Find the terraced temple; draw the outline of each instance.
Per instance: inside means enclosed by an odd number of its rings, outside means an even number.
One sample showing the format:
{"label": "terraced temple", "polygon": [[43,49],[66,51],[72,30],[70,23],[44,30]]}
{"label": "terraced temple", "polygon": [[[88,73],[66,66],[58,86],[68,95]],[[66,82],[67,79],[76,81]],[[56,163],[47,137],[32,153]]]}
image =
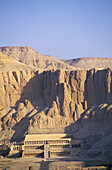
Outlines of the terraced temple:
{"label": "terraced temple", "polygon": [[24,145],[18,146],[17,144],[13,144],[11,148],[10,155],[14,156],[15,152],[19,152],[18,153],[22,151],[22,157],[29,157],[46,158],[50,158],[64,156],[62,157],[69,156],[73,156],[77,155],[83,145],[81,140],[72,140],[72,137],[65,133],[59,134],[59,133],[57,134],[27,134],[24,141]]}

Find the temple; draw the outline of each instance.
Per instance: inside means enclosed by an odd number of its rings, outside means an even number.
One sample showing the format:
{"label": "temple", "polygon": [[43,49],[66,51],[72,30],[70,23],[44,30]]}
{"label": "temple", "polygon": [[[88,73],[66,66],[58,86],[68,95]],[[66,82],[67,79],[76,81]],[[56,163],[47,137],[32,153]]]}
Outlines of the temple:
{"label": "temple", "polygon": [[72,137],[68,136],[68,134],[64,133],[56,134],[27,134],[25,138],[24,143],[22,144],[13,143],[11,147],[11,150],[9,156],[11,156],[16,155],[21,153],[21,156],[24,157],[32,157],[43,158],[47,159],[59,157],[69,157],[77,155],[80,151],[83,146],[83,142],[80,140],[73,140]]}

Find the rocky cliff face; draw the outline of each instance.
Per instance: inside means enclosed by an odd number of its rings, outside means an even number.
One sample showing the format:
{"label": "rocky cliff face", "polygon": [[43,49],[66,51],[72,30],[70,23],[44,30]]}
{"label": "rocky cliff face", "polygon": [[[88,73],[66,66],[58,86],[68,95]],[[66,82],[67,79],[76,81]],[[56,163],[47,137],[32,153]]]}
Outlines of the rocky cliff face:
{"label": "rocky cliff face", "polygon": [[[31,118],[30,122],[32,125],[36,122],[40,127],[40,118],[42,122],[44,118],[50,118],[50,121],[48,121],[48,124],[53,120],[59,117],[63,120],[64,126],[67,126],[67,122],[71,122],[76,121],[80,118],[82,114],[88,110],[92,108],[92,107],[98,106],[105,103],[110,106],[112,99],[112,83],[111,85],[112,69],[100,70],[93,69],[88,71],[84,70],[70,71],[57,70],[59,71],[49,71],[38,74],[40,73],[33,71],[15,72],[1,73],[0,76],[1,83],[0,88],[1,97],[0,104],[0,108],[3,109],[1,116],[4,115],[4,117],[8,116],[9,112],[5,114],[4,108],[9,107],[14,107],[17,116],[20,110],[27,106],[26,102],[27,100],[30,104],[29,108],[33,109],[37,109],[35,111],[31,110],[36,113]],[[18,109],[20,103],[24,103],[23,104],[22,108]],[[21,119],[25,115],[21,113]],[[98,112],[96,107],[95,112]],[[13,121],[13,116],[10,120]],[[19,119],[15,121],[21,121]],[[100,121],[100,116],[99,119]]]}
{"label": "rocky cliff face", "polygon": [[[24,137],[27,131],[31,132],[36,130],[37,133],[40,129],[44,134],[47,129],[54,129],[59,132],[60,130],[72,132],[75,139],[80,139],[85,141],[86,145],[86,149],[84,150],[84,154],[89,155],[94,154],[94,148],[99,148],[99,143],[101,143],[102,148],[107,148],[111,146],[112,120],[112,69],[107,69],[101,70],[93,69],[91,70],[86,70],[66,71],[62,70],[52,71],[47,71],[40,73],[33,70],[25,71],[17,71],[2,73],[0,73],[0,92],[1,96],[0,103],[0,140],[8,139],[17,140],[23,140]],[[105,142],[108,135],[108,142]],[[96,156],[98,154],[95,150]],[[101,152],[103,157],[103,150],[102,152]]]}
{"label": "rocky cliff face", "polygon": [[23,89],[27,82],[35,75],[34,71],[30,71],[31,70],[27,71],[20,71],[6,72],[0,73],[0,92],[1,96],[0,103],[0,109],[2,109],[6,107],[14,106],[16,103],[21,97],[21,95],[23,91]]}
{"label": "rocky cliff face", "polygon": [[80,139],[84,141],[84,149],[79,156],[90,157],[91,155],[99,158],[99,154],[103,159],[111,159],[112,139],[112,70],[111,68],[99,70],[99,69],[84,70],[68,71],[61,70],[53,71],[37,71],[26,65],[18,62],[5,55],[0,52],[0,95],[1,93],[0,102],[0,142],[3,142],[5,140],[14,140],[19,141],[23,140],[26,133],[29,132],[41,132],[41,133],[58,131],[59,132],[71,132],[74,139]]}
{"label": "rocky cliff face", "polygon": [[44,102],[44,105],[49,105],[51,106],[53,101],[55,101],[58,109],[59,114],[65,117],[76,120],[80,117],[80,115],[83,111],[92,107],[92,106],[99,105],[104,103],[111,104],[112,96],[111,92],[112,93],[111,89],[112,87],[111,83],[112,71],[111,69],[101,70],[100,70],[93,69],[88,71],[84,70],[70,71],[65,71],[61,70],[54,72],[48,71],[50,72],[45,72],[41,75],[43,78],[43,90],[42,94]]}

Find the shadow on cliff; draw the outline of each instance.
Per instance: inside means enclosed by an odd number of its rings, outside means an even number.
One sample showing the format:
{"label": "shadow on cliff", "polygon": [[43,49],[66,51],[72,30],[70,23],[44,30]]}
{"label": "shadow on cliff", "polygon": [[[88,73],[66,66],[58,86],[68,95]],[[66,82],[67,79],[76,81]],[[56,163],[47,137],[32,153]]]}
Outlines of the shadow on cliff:
{"label": "shadow on cliff", "polygon": [[[88,71],[87,72],[87,77],[85,82],[84,95],[84,100],[87,101],[87,109],[81,114],[79,119],[75,122],[65,128],[65,132],[71,132],[73,136],[72,135],[73,139],[83,139],[84,145],[83,151],[85,152],[81,152],[86,154],[83,156],[84,160],[87,155],[86,151],[92,147],[96,142],[96,149],[98,152],[98,147],[100,148],[97,143],[98,141],[100,146],[100,144],[103,137],[103,140],[106,134],[110,135],[112,132],[112,84],[111,80],[112,76],[112,73],[110,69],[100,70],[96,72],[95,73],[95,69],[93,69]],[[99,155],[95,155],[101,157],[104,150],[101,150],[101,152]],[[105,143],[104,142],[105,148],[107,147]],[[109,143],[110,142],[111,144],[111,140],[107,142]],[[90,156],[91,155],[88,155],[88,159]],[[110,153],[110,157],[111,159],[111,155]]]}
{"label": "shadow on cliff", "polygon": [[21,96],[21,97],[16,103],[16,105],[17,107],[20,102],[26,103],[25,102],[26,99],[29,100],[34,107],[38,106],[36,102],[41,96],[42,98],[44,88],[43,83],[43,74],[45,73],[38,74],[38,72],[35,72],[35,76],[28,81],[30,82],[27,82],[23,89]]}
{"label": "shadow on cliff", "polygon": [[87,75],[85,83],[84,94],[84,100],[88,101],[87,102],[87,107],[90,108],[93,106],[98,105],[105,103],[110,104],[112,103],[112,80],[111,82],[112,76],[112,72],[111,68],[107,68],[109,69],[99,70],[95,69],[89,70],[87,71]]}
{"label": "shadow on cliff", "polygon": [[[40,74],[39,75],[37,71],[34,77],[29,80],[23,89],[20,100],[17,101],[16,106],[17,108],[19,103],[23,102],[25,104],[26,99],[30,101],[34,108],[38,108],[37,114],[41,111],[48,107],[52,104],[53,100],[56,100],[56,95],[58,95],[60,104],[60,109],[63,103],[64,89],[64,88],[63,84],[67,82],[59,84],[59,81],[57,75],[59,75],[59,71],[54,72],[48,71]],[[86,80],[84,86],[84,101],[87,101],[87,109],[91,108],[92,106],[96,106],[101,104],[104,103],[111,103],[112,99],[112,84],[109,85],[108,81],[109,77],[110,71],[109,69],[104,70],[100,70],[96,72],[95,73],[95,68],[91,70],[87,71],[87,75]],[[12,138],[12,140],[16,139],[20,136],[22,136],[21,140],[23,140],[24,136],[26,133],[30,125],[30,121],[33,117],[28,117],[29,113],[24,117],[12,128],[15,132]],[[86,111],[84,111],[81,116],[81,118],[71,125],[65,128],[65,131],[69,129],[73,129],[77,131],[78,126],[79,126],[82,119],[86,113]],[[63,113],[61,111],[62,115],[63,117]],[[51,82],[48,80],[52,80]]]}
{"label": "shadow on cliff", "polygon": [[[91,108],[87,109],[81,114],[79,119],[70,125],[65,128],[65,132],[72,132],[70,133],[78,132],[82,127],[86,127],[87,125],[91,125],[87,127],[89,128],[87,129],[91,130],[89,129],[92,124],[96,126],[96,124],[99,128],[101,124],[102,125],[111,126],[111,122],[112,123],[110,118],[111,116],[112,109],[112,105],[110,104],[107,105],[103,104],[105,105],[100,105],[92,106]],[[110,107],[111,105],[111,109]]]}
{"label": "shadow on cliff", "polygon": [[[111,117],[111,114],[112,108],[111,108],[107,111],[108,106],[112,104],[112,80],[111,82],[112,76],[112,71],[109,67],[108,69],[100,70],[96,71],[96,69],[92,69],[87,71],[87,75],[86,80],[84,86],[84,101],[87,101],[87,109],[83,112],[78,120],[66,128],[65,130],[69,130],[68,129],[79,125],[80,127],[80,124],[86,125],[88,121],[89,122],[90,122],[94,121],[98,123],[108,123],[108,120],[106,120],[106,115],[107,117],[109,113]],[[87,113],[89,110],[89,114]],[[84,103],[83,101],[82,104]],[[106,106],[103,106],[104,105]]]}
{"label": "shadow on cliff", "polygon": [[16,131],[15,132],[12,137],[11,140],[11,141],[15,141],[19,142],[23,140],[24,140],[25,135],[30,125],[30,121],[31,117],[29,119],[28,115],[29,116],[31,112],[30,112],[17,123],[13,126],[12,130]]}
{"label": "shadow on cliff", "polygon": [[[38,72],[35,72],[35,76],[28,81],[30,82],[27,82],[23,89],[21,96],[21,98],[17,101],[15,105],[16,107],[17,112],[12,116],[14,117],[17,113],[18,115],[18,107],[20,103],[24,103],[24,106],[28,105],[26,104],[28,103],[24,101],[29,101],[34,108],[34,109],[39,108],[40,108],[40,105],[39,105],[44,100],[42,98],[43,94],[43,74],[38,74]],[[24,115],[26,116],[24,117],[18,122],[13,126],[12,130],[14,130],[15,131],[11,139],[12,141],[17,140],[15,141],[20,141],[24,139],[25,135],[26,134],[28,129],[30,125],[30,121],[32,117],[33,116],[29,117],[29,116],[32,111],[32,109],[28,114]],[[39,103],[38,104],[38,99],[41,99],[41,100],[40,103]],[[34,114],[38,114],[38,110],[37,109],[37,113]]]}
{"label": "shadow on cliff", "polygon": [[[59,74],[59,71],[54,72],[52,73],[51,71],[47,71],[40,74],[37,73],[39,72],[36,72],[34,77],[29,80],[26,84],[21,95],[21,97],[16,103],[16,110],[17,110],[16,114],[18,114],[18,107],[20,103],[24,103],[24,107],[25,106],[27,105],[27,101],[29,101],[33,107],[33,108],[37,110],[37,111],[34,115],[29,117],[29,116],[31,112],[30,112],[18,122],[13,126],[12,130],[16,131],[15,132],[11,139],[12,141],[15,140],[20,141],[24,139],[25,135],[27,132],[30,125],[30,120],[31,120],[33,116],[37,115],[39,112],[44,111],[45,111],[46,116],[47,114],[48,108],[50,108],[52,104],[53,100],[57,99],[56,98],[54,91],[57,93],[59,93],[58,91],[58,87],[56,83],[53,84],[53,80],[55,79],[57,75],[55,74]],[[63,96],[62,94],[59,94],[61,99]],[[55,91],[51,90],[52,88],[56,90],[53,90]],[[60,103],[62,103],[62,102],[60,99]],[[52,80],[52,82],[49,81]],[[57,78],[56,81],[57,83]],[[15,116],[14,114],[13,116]]]}
{"label": "shadow on cliff", "polygon": [[[86,75],[86,79],[84,85],[84,101],[82,102],[81,102],[83,106],[84,112],[81,114],[79,119],[69,126],[65,128],[65,131],[78,131],[79,128],[80,130],[80,125],[86,126],[88,122],[90,123],[94,122],[101,123],[108,123],[108,120],[106,120],[109,112],[111,118],[111,114],[112,108],[107,111],[107,107],[112,104],[112,80],[111,82],[112,76],[112,70],[111,68],[107,68],[109,69],[99,70],[95,69],[87,70]],[[86,101],[87,102],[87,106],[84,105],[85,101]],[[104,106],[103,105],[103,104],[108,104]],[[75,114],[74,112],[74,118],[75,116],[76,112]],[[87,113],[88,111],[89,113],[89,114]],[[76,78],[76,75],[75,76]],[[70,129],[72,130],[69,130]]]}
{"label": "shadow on cliff", "polygon": [[[108,105],[103,108],[101,108],[97,106],[95,106],[90,109],[85,110],[81,115],[81,117],[75,122],[65,128],[66,137],[71,137],[71,141],[70,143],[72,148],[75,149],[76,153],[75,154],[75,160],[84,160],[95,159],[97,160],[101,158],[102,160],[105,159],[103,160],[107,159],[105,157],[106,153],[108,153],[108,159],[107,164],[110,164],[111,162],[111,151],[112,145],[109,144],[112,143],[112,137],[111,139],[112,131],[112,107],[111,105],[111,109],[107,110],[110,105],[108,107]],[[72,140],[76,140],[76,144],[74,145],[73,146]],[[94,167],[97,162],[91,162],[91,165],[94,165]],[[108,151],[108,147],[109,145],[110,149]],[[79,151],[77,154],[77,150],[79,149]],[[77,141],[79,142],[77,146]],[[86,162],[89,163],[89,162],[90,161]],[[111,121],[110,119],[111,116]],[[89,115],[88,113],[89,111]]]}

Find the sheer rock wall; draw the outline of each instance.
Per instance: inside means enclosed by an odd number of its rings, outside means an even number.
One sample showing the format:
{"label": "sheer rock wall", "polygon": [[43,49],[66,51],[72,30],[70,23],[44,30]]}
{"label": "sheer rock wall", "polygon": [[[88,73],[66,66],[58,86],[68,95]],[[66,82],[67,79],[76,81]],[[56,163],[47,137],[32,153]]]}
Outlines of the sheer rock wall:
{"label": "sheer rock wall", "polygon": [[[27,131],[31,129],[37,130],[40,129],[54,129],[58,131],[62,128],[66,131],[67,130],[75,130],[77,126],[81,127],[88,125],[88,131],[90,127],[93,122],[93,128],[97,122],[99,128],[101,124],[105,124],[107,126],[112,124],[112,89],[111,79],[112,75],[112,69],[98,70],[94,69],[87,71],[87,70],[67,71],[60,70],[54,71],[49,71],[41,73],[33,71],[24,71],[1,73],[0,76],[0,92],[1,96],[0,103],[0,136],[1,140],[6,138],[14,140],[23,139]],[[83,133],[88,134],[87,130],[83,132]]]}
{"label": "sheer rock wall", "polygon": [[[111,85],[112,69],[99,70],[93,69],[88,71],[87,70],[67,71],[60,70],[54,71],[49,71],[41,73],[36,72],[32,71],[9,72],[0,74],[0,95],[1,93],[0,108],[2,109],[6,107],[14,106],[16,104],[20,102],[24,102],[26,99],[30,101],[33,106],[37,106],[41,105],[44,107],[48,107],[46,114],[52,117],[59,115],[63,116],[69,119],[72,119],[76,121],[85,110],[91,108],[92,106],[99,105],[104,103],[111,104],[112,98],[112,83]],[[41,102],[39,105],[38,103],[41,97]]]}

